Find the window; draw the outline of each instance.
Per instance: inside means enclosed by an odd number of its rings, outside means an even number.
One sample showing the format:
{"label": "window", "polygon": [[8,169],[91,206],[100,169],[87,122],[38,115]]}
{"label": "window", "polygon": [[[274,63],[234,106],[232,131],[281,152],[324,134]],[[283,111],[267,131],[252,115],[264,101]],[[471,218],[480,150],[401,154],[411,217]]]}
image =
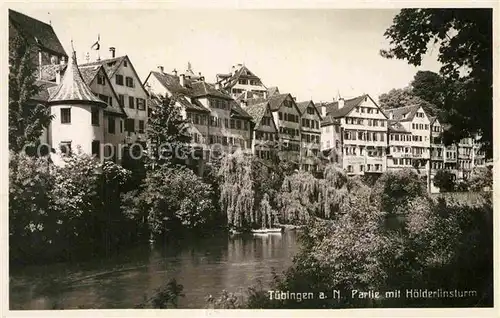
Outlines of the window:
{"label": "window", "polygon": [[99,140],[95,140],[93,141],[91,146],[92,150],[92,155],[95,155],[96,157],[100,157],[100,142]]}
{"label": "window", "polygon": [[59,148],[61,152],[62,153],[66,155],[71,155],[71,141],[64,141],[59,144]]}
{"label": "window", "polygon": [[127,118],[125,121],[125,131],[129,132],[133,132],[135,131],[135,127],[133,126],[135,126],[134,119]]}
{"label": "window", "polygon": [[137,105],[137,109],[140,110],[145,110],[145,100],[141,98],[137,98],[136,101]]}
{"label": "window", "polygon": [[124,82],[123,79],[123,75],[120,75],[118,73],[115,77],[116,84],[119,85],[123,86]]}
{"label": "window", "polygon": [[115,118],[109,117],[108,118],[108,133],[113,134],[115,134]]}
{"label": "window", "polygon": [[143,120],[139,120],[138,123],[139,127],[138,132],[140,133],[144,133],[144,126],[145,122]]}
{"label": "window", "polygon": [[134,86],[134,82],[132,77],[126,77],[126,86],[129,87],[133,88]]}
{"label": "window", "polygon": [[235,120],[234,119],[230,119],[230,128],[233,129],[235,128]]}
{"label": "window", "polygon": [[241,128],[241,121],[240,120],[236,120],[236,129],[240,130]]}
{"label": "window", "polygon": [[123,122],[124,121],[120,120],[120,133],[123,133]]}
{"label": "window", "polygon": [[124,107],[124,95],[120,94],[118,95],[119,99],[119,102],[122,107]]}
{"label": "window", "polygon": [[246,85],[248,82],[246,79],[239,79],[238,82],[240,84]]}
{"label": "window", "polygon": [[61,124],[71,124],[71,109],[69,108],[61,108]]}
{"label": "window", "polygon": [[97,83],[100,85],[105,85],[105,79],[104,75],[100,74],[98,74],[97,79]]}
{"label": "window", "polygon": [[129,108],[132,108],[133,110],[134,106],[134,100],[135,100],[133,96],[129,96]]}
{"label": "window", "polygon": [[98,94],[98,97],[104,102],[108,103],[109,97],[106,95],[102,94]]}
{"label": "window", "polygon": [[94,126],[99,126],[99,110],[96,108],[92,108],[91,113],[91,124]]}
{"label": "window", "polygon": [[248,123],[249,122],[245,121],[242,123],[244,124],[243,127],[244,130],[248,130]]}
{"label": "window", "polygon": [[125,60],[123,63],[124,67],[128,67],[128,62]]}

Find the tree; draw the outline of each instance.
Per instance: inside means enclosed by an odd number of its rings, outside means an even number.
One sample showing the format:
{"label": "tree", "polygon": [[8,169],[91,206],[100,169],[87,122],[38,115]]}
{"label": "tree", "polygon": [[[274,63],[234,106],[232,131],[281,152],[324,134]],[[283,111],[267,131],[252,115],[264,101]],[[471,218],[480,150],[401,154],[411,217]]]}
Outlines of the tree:
{"label": "tree", "polygon": [[32,99],[39,92],[40,88],[36,85],[35,80],[36,67],[33,64],[31,59],[33,48],[24,37],[18,35],[9,40],[9,149],[19,153],[25,148],[35,149],[40,143],[39,139],[44,129],[49,126],[52,119],[49,108],[40,104],[34,103]]}
{"label": "tree", "polygon": [[434,72],[430,71],[418,71],[414,77],[413,81],[411,82],[412,92],[413,95],[422,99],[423,100],[436,106],[436,110],[442,110],[444,105],[444,98],[446,89],[445,85],[444,80],[440,75]]}
{"label": "tree", "polygon": [[492,189],[493,183],[493,174],[491,169],[487,167],[475,167],[472,171],[470,176],[467,181],[468,187],[471,191],[481,191],[485,188]]}
{"label": "tree", "polygon": [[[428,115],[435,116],[439,114],[439,109],[431,99],[427,100],[416,94],[416,92],[420,93],[419,90],[423,89],[423,81],[426,80],[422,76],[421,72],[417,72],[415,76],[413,81],[410,86],[400,89],[392,89],[387,93],[381,94],[379,97],[379,102],[381,107],[387,109],[418,105],[421,106]],[[417,91],[415,91],[415,84],[417,88]],[[428,98],[425,94],[424,96]]]}
{"label": "tree", "polygon": [[178,99],[183,97],[179,95],[173,95],[172,98],[160,96],[160,105],[153,109],[151,116],[148,122],[147,132],[150,145],[150,164],[159,165],[171,162],[174,163],[185,163],[185,160],[189,154],[189,149],[188,144],[192,141],[188,129],[188,122],[182,117],[180,108],[177,104]]}
{"label": "tree", "polygon": [[492,155],[493,128],[491,123],[493,105],[492,52],[492,9],[403,9],[394,19],[392,25],[386,31],[384,35],[390,40],[390,49],[381,51],[381,55],[387,58],[405,59],[410,64],[419,66],[430,44],[440,44],[438,61],[442,63],[440,74],[444,80],[445,93],[443,107],[445,117],[444,121],[451,125],[444,136],[444,140],[447,145],[473,134],[481,135],[481,141],[488,157]]}
{"label": "tree", "polygon": [[379,101],[380,107],[387,109],[397,108],[410,105],[410,102],[414,97],[409,86],[401,89],[391,89],[388,93],[384,93],[379,96]]}
{"label": "tree", "polygon": [[220,195],[219,204],[222,210],[226,212],[228,226],[235,228],[247,227],[251,227],[255,224],[256,220],[254,212],[255,194],[252,177],[252,159],[241,152],[237,152],[233,154],[229,154],[222,158],[220,167],[218,173],[218,178],[220,178]]}
{"label": "tree", "polygon": [[135,199],[128,197],[128,201],[124,206],[131,206],[128,210],[129,217],[139,222],[146,218],[150,233],[154,236],[161,236],[175,231],[180,232],[186,229],[194,231],[203,229],[211,220],[214,216],[215,212],[212,201],[213,194],[210,186],[202,182],[202,179],[194,174],[194,172],[183,166],[179,166],[173,167],[169,165],[163,165],[148,172],[143,184]]}
{"label": "tree", "polygon": [[435,186],[439,188],[441,192],[449,192],[453,191],[455,187],[454,176],[450,171],[446,170],[439,170],[434,177],[434,178],[433,182]]}

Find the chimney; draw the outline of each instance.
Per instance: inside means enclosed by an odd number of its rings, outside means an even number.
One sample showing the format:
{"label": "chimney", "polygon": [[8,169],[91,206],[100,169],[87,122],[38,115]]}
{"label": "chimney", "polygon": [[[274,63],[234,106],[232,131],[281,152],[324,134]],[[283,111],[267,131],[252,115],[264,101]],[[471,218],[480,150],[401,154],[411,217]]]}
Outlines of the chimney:
{"label": "chimney", "polygon": [[231,71],[231,75],[234,75],[235,73],[235,67],[233,64]]}
{"label": "chimney", "polygon": [[174,76],[177,76],[177,71],[175,68],[172,72]]}
{"label": "chimney", "polygon": [[215,86],[215,88],[216,90],[220,90],[221,88],[221,87],[220,83],[216,83]]}
{"label": "chimney", "polygon": [[268,92],[266,91],[264,91],[263,94],[263,98],[266,99],[267,99]]}
{"label": "chimney", "polygon": [[392,110],[389,114],[389,119],[392,120],[393,120],[393,116],[394,118]]}
{"label": "chimney", "polygon": [[180,85],[183,87],[185,87],[185,74],[180,74],[180,79],[179,77]]}
{"label": "chimney", "polygon": [[296,101],[296,97],[294,95],[293,100]]}
{"label": "chimney", "polygon": [[160,65],[161,66],[157,66],[158,69],[161,74],[164,74],[164,67]]}
{"label": "chimney", "polygon": [[344,107],[344,98],[342,97],[341,96],[338,100],[338,109],[340,109]]}
{"label": "chimney", "polygon": [[320,111],[321,115],[323,118],[326,117],[326,105],[320,105]]}
{"label": "chimney", "polygon": [[61,68],[57,68],[56,71],[56,84],[60,84],[61,80]]}
{"label": "chimney", "polygon": [[115,49],[116,51],[115,47],[110,47],[109,49],[110,53],[110,57],[112,58],[115,58]]}

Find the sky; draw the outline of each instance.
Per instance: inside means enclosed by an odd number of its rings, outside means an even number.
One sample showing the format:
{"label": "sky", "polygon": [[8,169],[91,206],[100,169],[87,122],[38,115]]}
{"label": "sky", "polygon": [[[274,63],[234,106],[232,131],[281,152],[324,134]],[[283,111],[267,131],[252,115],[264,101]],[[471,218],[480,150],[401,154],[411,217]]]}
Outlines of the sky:
{"label": "sky", "polygon": [[420,67],[409,66],[405,60],[388,60],[379,56],[379,50],[388,47],[388,42],[383,36],[399,9],[302,9],[246,10],[224,9],[126,9],[93,9],[86,7],[75,9],[33,6],[26,4],[11,4],[10,8],[45,22],[50,22],[68,54],[71,52],[71,39],[80,63],[84,63],[85,52],[91,52],[91,62],[98,53],[90,49],[100,34],[101,58],[109,57],[109,47],[116,47],[116,56],[128,55],[143,82],[151,70],[156,70],[160,64],[168,72],[176,69],[180,72],[186,71],[188,61],[196,73],[200,71],[207,81],[214,82],[217,73],[228,73],[232,65],[243,63],[268,86],[278,86],[281,93],[290,93],[298,100],[330,101],[339,95],[348,98],[367,93],[377,101],[379,95],[393,88],[400,88],[408,85],[418,70],[438,71],[440,67],[437,57],[438,48],[431,48]]}

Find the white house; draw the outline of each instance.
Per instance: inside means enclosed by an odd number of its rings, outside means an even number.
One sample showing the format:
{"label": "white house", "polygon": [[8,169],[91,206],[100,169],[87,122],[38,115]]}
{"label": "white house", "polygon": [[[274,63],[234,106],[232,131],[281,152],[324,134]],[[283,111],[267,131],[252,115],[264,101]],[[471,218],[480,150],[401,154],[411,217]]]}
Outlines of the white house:
{"label": "white house", "polygon": [[100,156],[101,145],[104,141],[104,110],[109,106],[94,94],[83,79],[78,67],[76,58],[75,51],[70,59],[64,76],[59,84],[48,89],[50,96],[47,103],[54,117],[48,129],[47,135],[47,143],[53,148],[57,148],[57,154],[75,152],[79,149],[85,153]]}

